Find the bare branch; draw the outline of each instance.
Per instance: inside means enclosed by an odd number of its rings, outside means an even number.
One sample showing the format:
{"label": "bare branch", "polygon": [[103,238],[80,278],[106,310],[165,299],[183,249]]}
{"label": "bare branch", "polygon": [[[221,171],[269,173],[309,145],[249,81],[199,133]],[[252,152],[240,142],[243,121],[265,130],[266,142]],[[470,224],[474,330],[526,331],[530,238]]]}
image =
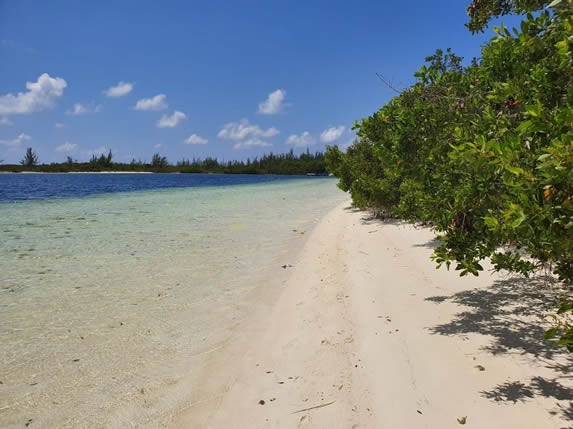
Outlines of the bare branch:
{"label": "bare branch", "polygon": [[398,89],[393,85],[379,73],[377,71],[376,73],[377,77],[380,79],[385,86],[394,92],[398,94],[400,94],[402,91]]}

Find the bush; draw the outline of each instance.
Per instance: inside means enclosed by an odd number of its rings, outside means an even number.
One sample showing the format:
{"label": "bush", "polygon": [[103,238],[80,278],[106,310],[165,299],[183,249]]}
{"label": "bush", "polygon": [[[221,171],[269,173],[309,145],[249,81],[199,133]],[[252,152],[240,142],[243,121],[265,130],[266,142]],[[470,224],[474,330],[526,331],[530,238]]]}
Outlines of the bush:
{"label": "bush", "polygon": [[[351,192],[354,205],[361,207],[372,207],[408,221],[430,222],[439,234],[440,244],[432,256],[438,265],[454,265],[461,275],[477,275],[482,270],[481,261],[489,257],[496,268],[528,275],[541,268],[550,268],[563,283],[573,284],[573,72],[573,23],[571,2],[555,1],[552,12],[544,10],[536,16],[526,15],[518,29],[495,28],[497,35],[483,47],[480,59],[467,66],[453,52],[438,50],[416,74],[416,83],[396,97],[371,116],[355,124],[358,139],[344,154],[336,147],[327,148],[326,167],[340,178],[339,187]],[[571,335],[568,326],[559,330],[564,336]]]}

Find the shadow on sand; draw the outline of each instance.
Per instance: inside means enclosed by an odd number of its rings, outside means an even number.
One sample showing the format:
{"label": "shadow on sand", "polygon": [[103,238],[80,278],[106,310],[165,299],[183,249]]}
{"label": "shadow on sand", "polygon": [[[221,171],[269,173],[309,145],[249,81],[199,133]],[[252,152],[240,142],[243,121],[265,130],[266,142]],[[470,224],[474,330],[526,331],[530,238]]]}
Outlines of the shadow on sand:
{"label": "shadow on sand", "polygon": [[371,211],[366,211],[362,210],[354,209],[355,212],[361,212],[364,214],[361,218],[361,223],[365,225],[376,225],[380,226],[387,225],[409,225],[408,223],[402,220],[388,216],[382,213]]}
{"label": "shadow on sand", "polygon": [[[521,277],[495,281],[490,288],[464,291],[448,296],[436,296],[425,299],[438,304],[447,301],[462,305],[468,309],[457,314],[455,318],[447,323],[431,327],[430,333],[442,335],[461,335],[469,333],[477,333],[491,337],[491,343],[483,349],[495,355],[514,353],[534,358],[553,371],[554,378],[534,377],[530,380],[508,381],[481,392],[482,396],[496,402],[507,403],[514,403],[533,400],[537,397],[544,397],[562,401],[573,401],[573,367],[573,356],[562,349],[557,348],[543,339],[544,329],[539,323],[544,316],[555,308],[552,304],[562,290],[548,282],[546,278],[525,279]],[[564,407],[559,404],[550,414],[561,414],[566,420],[573,421],[573,402]]]}
{"label": "shadow on sand", "polygon": [[[573,355],[543,340],[545,328],[541,326],[541,320],[555,309],[554,303],[563,290],[546,277],[541,276],[536,278],[511,277],[496,281],[489,287],[460,292],[449,296],[436,296],[425,299],[438,304],[449,301],[469,308],[459,313],[450,322],[429,328],[432,334],[452,336],[473,333],[485,335],[491,337],[491,343],[484,349],[493,355],[515,353],[535,359],[552,371],[553,377],[546,378],[538,376],[522,381],[507,381],[479,394],[494,402],[511,404],[532,400],[539,396],[565,402],[557,403],[550,414],[557,415],[568,421],[573,421]],[[360,221],[365,225],[407,225],[404,221],[388,217],[381,213],[362,210],[349,206],[345,210],[364,214]],[[436,238],[413,246],[434,249],[440,244]],[[420,229],[428,227],[419,224]]]}
{"label": "shadow on sand", "polygon": [[[413,224],[401,219],[393,217],[383,212],[372,210],[367,210],[359,209],[348,205],[344,210],[356,213],[362,213],[361,223],[365,225],[372,225],[385,226],[383,225],[413,226],[417,229],[425,229],[430,228],[430,225],[422,223]],[[439,241],[434,239],[429,241],[428,243],[418,245],[415,247],[428,247],[433,249],[439,245]]]}

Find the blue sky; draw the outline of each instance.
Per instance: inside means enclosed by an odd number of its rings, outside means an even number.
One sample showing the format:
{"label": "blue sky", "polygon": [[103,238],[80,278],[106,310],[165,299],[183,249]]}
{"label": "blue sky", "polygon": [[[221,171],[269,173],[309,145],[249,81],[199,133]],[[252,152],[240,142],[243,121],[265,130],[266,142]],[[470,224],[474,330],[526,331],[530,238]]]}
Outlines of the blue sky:
{"label": "blue sky", "polygon": [[157,151],[173,162],[185,158],[213,156],[222,159],[244,159],[264,153],[323,149],[325,144],[347,145],[352,139],[351,125],[358,119],[370,115],[393,95],[376,77],[377,71],[401,88],[413,82],[412,75],[436,49],[449,47],[468,60],[479,54],[480,45],[493,34],[473,35],[465,28],[467,0],[408,1],[270,0],[228,1],[150,1],[140,0],[62,1],[0,0],[0,159],[7,163],[18,163],[28,145],[36,149],[41,162],[64,161],[67,156],[86,161],[92,154],[112,149],[116,161],[147,160]]}

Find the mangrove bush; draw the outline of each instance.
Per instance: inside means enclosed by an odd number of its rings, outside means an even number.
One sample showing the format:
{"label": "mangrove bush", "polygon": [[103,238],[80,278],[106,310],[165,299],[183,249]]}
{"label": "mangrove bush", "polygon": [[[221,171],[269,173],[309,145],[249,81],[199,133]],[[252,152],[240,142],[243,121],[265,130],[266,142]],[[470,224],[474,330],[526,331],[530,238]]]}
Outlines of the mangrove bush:
{"label": "mangrove bush", "polygon": [[[476,275],[483,270],[481,262],[488,257],[496,269],[528,275],[541,268],[550,269],[565,284],[573,284],[573,8],[571,0],[547,2],[536,0],[497,1],[475,0],[468,10],[471,19],[468,27],[473,31],[482,30],[490,18],[510,12],[527,12],[518,28],[509,29],[502,25],[495,29],[496,36],[483,46],[480,57],[467,66],[450,50],[437,50],[415,74],[415,82],[371,116],[355,123],[357,139],[344,153],[336,146],[326,148],[326,168],[339,178],[339,187],[351,193],[354,205],[363,208],[374,207],[400,219],[431,224],[439,234],[439,245],[432,256],[438,265],[453,266],[463,275]],[[547,335],[559,338],[559,343],[573,350],[573,332],[570,326],[562,324]],[[567,301],[560,306],[562,313],[573,312],[573,306]]]}

